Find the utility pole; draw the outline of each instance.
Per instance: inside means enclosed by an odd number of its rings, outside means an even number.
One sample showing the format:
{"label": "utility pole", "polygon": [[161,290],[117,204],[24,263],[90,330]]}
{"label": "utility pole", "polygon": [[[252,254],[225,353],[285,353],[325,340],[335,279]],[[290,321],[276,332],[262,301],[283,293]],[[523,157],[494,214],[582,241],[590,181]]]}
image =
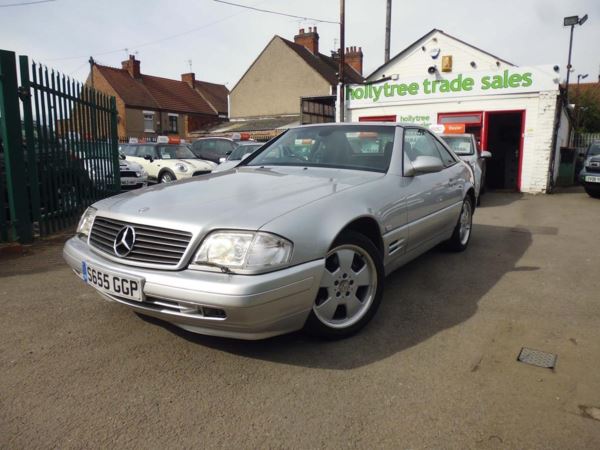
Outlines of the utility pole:
{"label": "utility pole", "polygon": [[345,105],[344,72],[345,62],[345,0],[340,0],[340,42],[339,69],[338,73],[339,79],[339,112],[340,122],[344,122],[345,113],[344,109]]}
{"label": "utility pole", "polygon": [[392,0],[387,0],[386,15],[385,43],[385,49],[384,62],[388,62],[390,59],[390,52],[391,30],[391,16]]}

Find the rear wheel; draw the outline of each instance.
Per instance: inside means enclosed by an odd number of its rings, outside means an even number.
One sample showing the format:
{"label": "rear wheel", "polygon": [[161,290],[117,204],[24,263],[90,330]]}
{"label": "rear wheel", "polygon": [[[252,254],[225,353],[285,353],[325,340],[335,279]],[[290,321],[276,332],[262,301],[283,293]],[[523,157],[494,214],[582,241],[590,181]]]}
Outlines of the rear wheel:
{"label": "rear wheel", "polygon": [[384,277],[383,267],[379,252],[373,243],[363,235],[352,231],[341,233],[326,257],[324,270],[317,296],[305,328],[311,334],[326,338],[335,339],[347,337],[357,332],[369,322],[377,310],[382,297]]}
{"label": "rear wheel", "polygon": [[458,222],[450,239],[446,243],[447,249],[458,252],[463,251],[467,248],[471,236],[472,224],[473,202],[470,196],[467,196],[464,200]]}

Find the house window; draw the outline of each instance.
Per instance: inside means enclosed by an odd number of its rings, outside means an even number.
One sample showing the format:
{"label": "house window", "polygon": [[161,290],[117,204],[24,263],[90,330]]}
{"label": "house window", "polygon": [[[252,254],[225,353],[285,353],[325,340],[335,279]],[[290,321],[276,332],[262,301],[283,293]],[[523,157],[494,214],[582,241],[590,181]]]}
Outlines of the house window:
{"label": "house window", "polygon": [[153,133],[154,131],[154,112],[150,111],[145,111],[143,112],[144,120],[144,131],[147,132]]}
{"label": "house window", "polygon": [[176,114],[169,113],[168,118],[168,129],[170,133],[178,133],[178,115]]}

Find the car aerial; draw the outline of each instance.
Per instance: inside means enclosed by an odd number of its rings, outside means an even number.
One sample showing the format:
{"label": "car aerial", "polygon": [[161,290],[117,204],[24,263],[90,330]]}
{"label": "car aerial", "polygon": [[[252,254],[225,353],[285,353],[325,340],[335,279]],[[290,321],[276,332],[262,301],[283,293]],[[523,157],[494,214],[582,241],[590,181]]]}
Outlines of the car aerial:
{"label": "car aerial", "polygon": [[188,178],[209,173],[216,167],[215,163],[197,158],[191,151],[189,145],[181,142],[177,143],[167,138],[159,137],[156,143],[141,143],[133,141],[128,144],[121,144],[119,148],[120,152],[126,155],[126,159],[138,163],[148,174],[148,180],[157,183],[164,183]]}
{"label": "car aerial", "polygon": [[471,236],[475,194],[472,170],[427,129],[413,125],[378,123],[304,125],[286,131],[241,162],[237,169],[159,186],[100,200],[85,210],[75,234],[64,246],[63,257],[74,272],[103,296],[144,315],[154,316],[196,333],[246,339],[261,339],[305,328],[310,333],[328,338],[343,338],[360,330],[374,315],[382,298],[385,276],[440,243],[457,252],[466,249]]}
{"label": "car aerial", "polygon": [[474,170],[475,186],[475,190],[478,206],[480,203],[481,195],[485,193],[486,171],[486,160],[492,156],[490,152],[485,150],[478,151],[477,146],[476,139],[474,135],[470,133],[462,134],[441,134],[440,136],[445,143],[450,147],[457,156],[468,164]]}
{"label": "car aerial", "polygon": [[584,166],[579,175],[579,179],[589,196],[596,198],[600,198],[600,141],[594,141],[589,146],[585,155]]}
{"label": "car aerial", "polygon": [[260,148],[265,144],[263,143],[251,141],[243,141],[228,155],[226,160],[218,165],[212,172],[221,172],[235,167],[244,159]]}
{"label": "car aerial", "polygon": [[198,158],[213,162],[217,164],[225,161],[230,153],[238,146],[237,142],[231,139],[223,137],[212,137],[210,138],[201,138],[195,141],[191,145],[191,150],[196,156]]}

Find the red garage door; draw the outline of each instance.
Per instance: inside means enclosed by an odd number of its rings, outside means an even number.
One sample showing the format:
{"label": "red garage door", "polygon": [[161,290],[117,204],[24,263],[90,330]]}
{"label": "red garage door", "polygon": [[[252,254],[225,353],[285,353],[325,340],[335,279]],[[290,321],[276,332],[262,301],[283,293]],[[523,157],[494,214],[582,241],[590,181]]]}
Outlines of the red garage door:
{"label": "red garage door", "polygon": [[379,116],[363,116],[359,117],[359,122],[396,122],[396,115],[383,115]]}

